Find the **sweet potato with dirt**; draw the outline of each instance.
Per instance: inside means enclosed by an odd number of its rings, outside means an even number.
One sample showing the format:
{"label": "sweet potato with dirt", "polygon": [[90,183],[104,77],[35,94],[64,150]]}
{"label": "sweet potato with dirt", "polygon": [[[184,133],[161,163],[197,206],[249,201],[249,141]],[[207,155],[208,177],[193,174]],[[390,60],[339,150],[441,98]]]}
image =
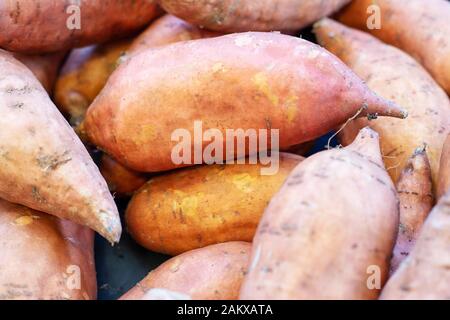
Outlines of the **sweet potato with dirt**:
{"label": "sweet potato with dirt", "polygon": [[18,205],[0,199],[0,232],[1,236],[0,247],[0,300],[15,300],[68,299],[75,300],[96,299],[96,277],[94,261],[94,233],[90,229],[62,219]]}
{"label": "sweet potato with dirt", "polygon": [[168,12],[185,20],[193,24],[212,30],[226,32],[267,31],[297,30],[307,26],[323,17],[332,14],[351,1],[349,0],[330,0],[326,1],[318,0],[280,0],[276,1],[270,0],[196,0],[192,1],[182,0],[159,0],[159,4]]}
{"label": "sweet potato with dirt", "polygon": [[[91,141],[126,166],[138,171],[155,172],[193,164],[195,159],[194,142],[178,137],[179,129],[195,138],[194,126],[196,121],[201,121],[201,131],[216,129],[214,145],[221,145],[226,152],[217,151],[215,159],[231,159],[240,154],[227,147],[226,130],[267,130],[268,137],[279,129],[279,146],[282,150],[290,146],[312,140],[326,133],[357,113],[361,116],[375,113],[388,116],[405,117],[405,112],[396,105],[372,93],[355,74],[348,69],[341,61],[317,45],[301,39],[274,33],[243,33],[179,43],[140,52],[119,66],[109,79],[107,84],[87,112],[84,127]],[[182,143],[192,153],[183,153],[183,161],[174,164],[172,154]],[[208,151],[209,141],[198,142],[198,148],[203,152]],[[258,151],[263,151],[272,145],[261,142]],[[228,144],[233,145],[233,136],[228,135]]]}
{"label": "sweet potato with dirt", "polygon": [[14,57],[24,64],[32,71],[35,76],[41,83],[48,93],[51,94],[58,74],[59,68],[66,54],[65,52],[59,52],[55,53],[38,55],[28,55],[16,53]]}
{"label": "sweet potato with dirt", "polygon": [[41,0],[36,1],[22,0],[5,0],[0,2],[0,48],[11,51],[27,53],[47,53],[104,42],[129,35],[144,27],[160,13],[153,0],[136,0],[132,1],[114,0],[85,0],[75,1]]}
{"label": "sweet potato with dirt", "polygon": [[414,245],[416,240],[420,233],[420,230],[425,220],[433,207],[434,200],[431,177],[431,170],[427,155],[425,148],[419,148],[408,161],[402,173],[396,186],[400,203],[400,218],[398,235],[391,262],[390,273],[395,272],[400,264],[409,254]]}
{"label": "sweet potato with dirt", "polygon": [[88,226],[101,234],[111,242],[118,242],[121,232],[121,227],[118,211],[104,180],[82,143],[51,101],[47,93],[31,71],[5,51],[0,50],[0,128],[0,197],[11,202],[16,203]]}
{"label": "sweet potato with dirt", "polygon": [[381,138],[381,147],[385,165],[395,184],[400,174],[407,164],[409,156],[413,153],[417,146],[423,143],[427,144],[427,152],[431,166],[434,186],[435,187],[438,179],[439,161],[445,139],[450,131],[450,101],[445,93],[426,71],[411,57],[399,50],[383,43],[370,35],[348,27],[329,19],[324,19],[316,24],[314,30],[319,41],[326,49],[335,54],[366,82],[369,88],[381,96],[392,100],[407,110],[409,115],[407,119],[403,121],[384,117],[371,122],[359,119],[348,124],[340,134],[341,144],[346,145],[352,142],[359,129],[369,125],[379,133]]}
{"label": "sweet potato with dirt", "polygon": [[251,248],[251,244],[246,242],[227,242],[209,246],[199,249],[189,251],[172,258],[150,272],[145,278],[119,299],[124,300],[141,300],[150,290],[155,288],[173,291],[189,296],[194,300],[234,300],[238,298],[239,290],[247,268],[249,260]]}
{"label": "sweet potato with dirt", "polygon": [[56,82],[54,96],[55,103],[61,112],[66,115],[73,126],[80,124],[84,117],[86,110],[104,86],[110,75],[120,63],[119,58],[124,55],[132,40],[121,40],[101,45],[94,45],[82,48],[72,50],[69,56],[63,66]]}
{"label": "sweet potato with dirt", "polygon": [[450,134],[445,141],[441,157],[440,164],[439,176],[437,192],[437,199],[441,198],[450,188]]}
{"label": "sweet potato with dirt", "polygon": [[301,162],[292,172],[281,189],[272,199],[261,220],[253,242],[250,266],[240,293],[240,299],[376,299],[382,285],[387,278],[389,266],[389,259],[396,239],[398,227],[398,202],[396,190],[383,165],[379,146],[378,135],[372,129],[364,128],[353,143],[345,148],[328,150],[314,155]]}
{"label": "sweet potato with dirt", "polygon": [[168,14],[160,18],[153,23],[137,37],[133,41],[128,51],[128,54],[134,54],[142,50],[150,48],[169,44],[177,42],[220,36],[221,33],[205,30],[198,27],[176,17]]}
{"label": "sweet potato with dirt", "polygon": [[432,211],[421,228],[420,234],[413,249],[410,253],[407,259],[402,262],[399,268],[389,280],[383,290],[380,298],[387,300],[422,300],[426,299],[435,300],[439,299],[450,300],[450,194],[449,192],[441,198],[441,199]]}
{"label": "sweet potato with dirt", "polygon": [[282,153],[279,160],[277,173],[273,175],[261,175],[262,164],[245,164],[201,166],[177,171],[152,178],[149,182],[134,195],[128,206],[126,213],[127,230],[138,243],[152,251],[173,255],[212,244],[230,241],[246,241],[251,242],[259,221],[264,210],[271,198],[278,190],[291,171],[303,158],[295,155]]}
{"label": "sweet potato with dirt", "polygon": [[110,190],[115,196],[122,197],[130,196],[147,182],[148,178],[146,175],[127,168],[122,165],[108,155],[106,154],[102,154],[100,165],[100,171],[102,175],[107,183]]}
{"label": "sweet potato with dirt", "polygon": [[[450,2],[443,0],[367,0],[353,0],[338,17],[340,21],[350,26],[369,32],[380,39],[407,52],[423,65],[433,76],[438,83],[450,94],[450,25],[449,21],[450,13]],[[380,22],[379,29],[376,25],[378,17]]]}

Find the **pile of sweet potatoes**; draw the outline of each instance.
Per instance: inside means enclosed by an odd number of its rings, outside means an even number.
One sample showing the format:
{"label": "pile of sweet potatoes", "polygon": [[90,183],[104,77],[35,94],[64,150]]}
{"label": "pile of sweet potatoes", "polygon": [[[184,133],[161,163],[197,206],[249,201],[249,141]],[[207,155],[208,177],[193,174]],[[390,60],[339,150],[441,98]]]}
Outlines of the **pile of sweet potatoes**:
{"label": "pile of sweet potatoes", "polygon": [[122,300],[199,299],[251,300],[372,299],[450,299],[450,16],[450,2],[443,0],[340,0],[324,1],[176,0],[96,1],[10,0],[0,2],[0,299],[102,299],[96,278],[94,231],[114,245],[121,244],[122,227],[138,247],[172,256],[137,283],[129,283],[114,294]]}

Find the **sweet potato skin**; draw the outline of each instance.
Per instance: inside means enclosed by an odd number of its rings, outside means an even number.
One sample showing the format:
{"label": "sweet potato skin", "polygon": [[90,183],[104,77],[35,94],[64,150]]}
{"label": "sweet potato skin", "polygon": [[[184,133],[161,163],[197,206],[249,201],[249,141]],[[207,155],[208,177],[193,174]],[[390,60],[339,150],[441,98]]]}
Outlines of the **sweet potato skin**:
{"label": "sweet potato skin", "polygon": [[425,148],[419,148],[410,158],[402,173],[396,186],[400,203],[400,218],[398,235],[391,262],[390,270],[391,274],[396,271],[401,263],[409,254],[415,243],[424,222],[433,207],[434,201],[431,176],[431,170],[427,155]]}
{"label": "sweet potato skin", "polygon": [[438,199],[442,197],[450,188],[450,134],[445,141],[441,157],[440,164],[439,176],[437,196]]}
{"label": "sweet potato skin", "polygon": [[395,189],[383,166],[376,132],[367,128],[362,130],[353,144],[343,149],[334,149],[316,154],[306,159],[294,169],[279,192],[271,201],[262,218],[253,241],[251,263],[240,293],[240,299],[376,299],[380,290],[368,288],[369,267],[378,267],[381,286],[387,278],[389,260],[397,234],[398,224],[398,202]]}
{"label": "sweet potato skin", "polygon": [[298,30],[312,23],[325,16],[332,14],[343,6],[350,2],[350,0],[331,0],[327,1],[313,0],[306,1],[302,0],[260,0],[256,1],[250,0],[196,0],[192,1],[182,0],[159,0],[159,4],[168,12],[185,20],[193,24],[212,30],[226,32],[267,31]]}
{"label": "sweet potato skin", "polygon": [[264,210],[271,198],[278,190],[291,171],[303,158],[299,156],[288,154],[280,154],[279,170],[276,175],[262,176],[260,172],[262,165],[246,164],[201,166],[190,169],[186,169],[153,178],[142,188],[136,193],[130,202],[126,214],[127,230],[137,242],[152,251],[173,255],[212,244],[230,241],[252,241],[257,226]]}
{"label": "sweet potato skin", "polygon": [[449,300],[450,298],[450,259],[449,249],[450,243],[450,193],[446,193],[441,199],[432,211],[422,227],[420,234],[413,249],[407,258],[389,280],[383,290],[380,298],[386,300]]}
{"label": "sweet potato skin", "polygon": [[367,30],[367,20],[369,16],[366,12],[368,7],[375,3],[371,0],[355,0],[338,15],[338,20],[348,25],[371,33],[385,42],[400,48],[416,58],[433,76],[438,83],[450,94],[450,25],[448,21],[450,14],[450,2],[443,0],[377,0],[375,4],[380,8],[381,20],[381,29]]}
{"label": "sweet potato skin", "polygon": [[111,73],[115,70],[119,63],[119,59],[127,50],[132,40],[121,40],[101,45],[95,45],[72,50],[72,51],[63,66],[56,82],[54,95],[55,103],[61,112],[66,115],[73,126],[80,124],[84,117],[86,110],[104,86]]}
{"label": "sweet potato skin", "polygon": [[0,69],[2,73],[0,81],[0,127],[0,181],[0,197],[11,202],[16,203],[91,227],[112,242],[118,241],[121,233],[121,226],[117,209],[105,182],[82,143],[51,101],[40,83],[33,75],[31,71],[5,51],[0,50]]}
{"label": "sweet potato skin", "polygon": [[42,53],[53,52],[108,41],[115,37],[123,37],[143,27],[159,14],[156,4],[150,0],[125,1],[119,0],[79,0],[80,29],[67,28],[67,21],[72,22],[71,18],[76,14],[68,9],[71,3],[66,1],[46,0],[33,1],[25,0],[7,0],[0,3],[0,47],[10,51],[29,53]]}
{"label": "sweet potato skin", "polygon": [[[179,128],[187,129],[193,138],[194,121],[202,120],[203,131],[218,127],[224,137],[222,141],[226,150],[226,129],[280,129],[280,149],[314,139],[324,134],[366,106],[361,115],[377,112],[381,115],[405,116],[397,106],[375,95],[338,59],[319,47],[307,41],[293,37],[272,33],[243,33],[179,43],[138,53],[119,66],[87,112],[84,126],[91,141],[130,168],[145,172],[169,170],[180,166],[173,163],[171,153],[177,142],[171,140],[172,133]],[[115,121],[103,121],[114,117]],[[209,144],[204,141],[203,148]]]}
{"label": "sweet potato skin", "polygon": [[119,299],[124,300],[140,300],[151,288],[159,288],[166,289],[188,295],[194,300],[234,300],[238,298],[239,291],[250,257],[251,244],[246,242],[229,242],[225,243],[217,244],[186,252],[167,261],[149,273],[145,278]]}
{"label": "sweet potato skin", "polygon": [[167,14],[157,20],[153,23],[137,37],[133,40],[127,54],[134,54],[140,51],[153,47],[161,46],[182,41],[185,41],[213,37],[222,35],[221,33],[205,30],[189,23],[174,16]]}
{"label": "sweet potato skin", "polygon": [[24,64],[32,71],[35,76],[41,83],[48,93],[51,94],[58,75],[59,68],[66,54],[65,52],[59,52],[55,53],[38,55],[26,55],[17,53],[13,55],[15,58]]}
{"label": "sweet potato skin", "polygon": [[100,166],[100,171],[102,175],[107,183],[110,190],[115,196],[122,197],[130,196],[147,182],[148,178],[145,174],[140,173],[125,167],[112,158],[106,154],[102,154]]}
{"label": "sweet potato skin", "polygon": [[320,43],[327,49],[339,57],[358,75],[363,79],[372,90],[381,96],[392,100],[406,109],[410,115],[403,121],[385,117],[370,122],[363,119],[358,119],[347,125],[340,135],[340,140],[343,145],[347,145],[352,142],[359,129],[368,125],[377,131],[381,137],[381,146],[385,165],[395,184],[410,156],[419,144],[425,143],[432,171],[434,189],[438,179],[439,162],[444,141],[450,130],[450,101],[445,93],[426,71],[411,57],[399,50],[383,43],[377,39],[365,33],[349,28],[330,19],[325,19],[315,25],[315,32]]}
{"label": "sweet potato skin", "polygon": [[[93,252],[94,232],[85,227],[18,205],[0,199],[0,232],[1,236],[0,247],[0,300],[8,300],[15,299],[19,300],[30,299],[34,300],[49,299],[68,299],[75,300],[96,299],[96,277]],[[69,283],[71,275],[78,276],[70,270],[74,266],[80,268],[80,288],[72,288]],[[74,279],[75,284],[78,279]]]}

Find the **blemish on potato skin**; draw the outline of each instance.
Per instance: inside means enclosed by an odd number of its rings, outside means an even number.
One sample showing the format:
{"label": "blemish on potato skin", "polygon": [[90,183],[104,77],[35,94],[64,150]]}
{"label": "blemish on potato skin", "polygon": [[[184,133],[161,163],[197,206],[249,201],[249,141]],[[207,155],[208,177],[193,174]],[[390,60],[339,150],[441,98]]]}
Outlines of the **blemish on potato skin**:
{"label": "blemish on potato skin", "polygon": [[273,92],[268,82],[268,78],[267,77],[263,72],[259,72],[252,77],[252,82],[257,86],[258,90],[259,91],[275,106],[279,106],[279,99],[277,95],[273,93]]}

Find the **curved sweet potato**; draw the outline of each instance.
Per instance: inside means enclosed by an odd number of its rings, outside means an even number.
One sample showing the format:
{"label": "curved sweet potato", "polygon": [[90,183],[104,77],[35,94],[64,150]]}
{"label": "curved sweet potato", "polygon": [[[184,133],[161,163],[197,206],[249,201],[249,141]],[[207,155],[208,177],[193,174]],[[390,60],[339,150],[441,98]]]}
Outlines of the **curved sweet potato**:
{"label": "curved sweet potato", "polygon": [[146,175],[132,170],[125,167],[106,154],[102,154],[100,165],[100,171],[102,175],[105,179],[111,192],[118,196],[130,196],[147,182],[148,178]]}
{"label": "curved sweet potato", "polygon": [[448,193],[441,198],[438,204],[432,211],[422,227],[418,238],[414,247],[407,258],[389,280],[383,290],[380,298],[387,300],[397,300],[402,299],[406,300],[441,299],[450,300],[450,224],[450,193]]}
{"label": "curved sweet potato", "polygon": [[19,299],[17,300],[30,299],[34,300],[41,299],[96,299],[96,277],[93,252],[94,244],[94,234],[90,229],[22,206],[13,204],[0,199],[0,232],[1,236],[0,247],[0,300]]}
{"label": "curved sweet potato", "polygon": [[101,234],[111,242],[117,242],[121,233],[121,226],[117,209],[105,182],[82,143],[51,101],[42,86],[29,70],[5,51],[0,50],[0,128],[0,197],[14,203],[19,203],[31,208],[61,217],[92,228]]}
{"label": "curved sweet potato", "polygon": [[205,30],[190,24],[183,20],[171,15],[165,15],[154,22],[147,29],[134,39],[128,51],[129,54],[134,54],[142,50],[150,48],[169,44],[177,42],[220,36],[220,33]]}
{"label": "curved sweet potato", "polygon": [[400,264],[409,254],[415,243],[424,222],[433,207],[434,200],[431,177],[431,170],[427,155],[425,148],[419,148],[409,160],[400,177],[396,187],[399,196],[400,206],[400,214],[399,231],[391,262],[390,273],[395,272]]}
{"label": "curved sweet potato", "polygon": [[270,199],[278,190],[291,171],[303,158],[299,156],[288,154],[280,154],[279,169],[275,175],[263,176],[260,172],[262,165],[246,164],[201,166],[174,172],[153,178],[135,194],[128,206],[126,214],[127,229],[135,240],[140,244],[150,250],[173,255],[212,244],[230,241],[251,241],[253,237],[261,216]]}
{"label": "curved sweet potato", "polygon": [[425,70],[412,58],[398,49],[384,44],[375,38],[365,33],[344,26],[330,19],[325,19],[315,25],[315,32],[320,43],[327,49],[338,56],[358,75],[367,83],[368,87],[381,96],[392,100],[407,110],[409,115],[408,119],[401,121],[391,118],[381,118],[371,122],[359,119],[347,125],[340,136],[341,143],[347,145],[352,142],[360,128],[369,125],[379,133],[381,138],[381,147],[385,165],[395,184],[409,158],[419,144],[423,143],[427,144],[427,152],[431,166],[434,186],[438,181],[439,160],[441,155],[443,142],[450,131],[450,102],[446,94]]}
{"label": "curved sweet potato", "polygon": [[212,30],[227,32],[266,31],[298,30],[316,21],[325,16],[332,14],[346,4],[351,0],[329,0],[325,1],[319,0],[279,0],[275,1],[271,0],[193,0],[159,0],[159,4],[168,12],[185,20],[193,24]]}
{"label": "curved sweet potato", "polygon": [[[138,171],[161,171],[183,166],[174,164],[171,157],[172,149],[179,143],[172,141],[172,135],[176,129],[183,128],[194,138],[194,120],[202,121],[203,130],[219,129],[222,136],[226,137],[226,129],[258,130],[279,129],[281,149],[313,139],[326,133],[360,111],[360,115],[372,113],[402,117],[407,116],[398,106],[373,94],[342,62],[319,46],[298,38],[272,33],[244,33],[184,42],[140,52],[119,66],[87,112],[84,127],[91,141],[123,164]],[[226,151],[226,138],[216,139],[215,144],[223,144]],[[191,140],[190,146],[194,155],[194,145]],[[203,149],[210,143],[203,142]]]}
{"label": "curved sweet potato", "polygon": [[390,178],[384,169],[379,148],[378,135],[373,130],[366,128],[361,131],[354,143],[344,149],[334,149],[316,154],[306,159],[294,169],[277,195],[272,199],[261,220],[253,242],[251,263],[241,289],[240,299],[372,299],[377,298],[381,286],[387,278],[390,257],[396,238],[398,227],[398,203],[397,194]]}
{"label": "curved sweet potato", "polygon": [[444,146],[441,157],[440,164],[439,176],[437,192],[437,199],[441,198],[450,188],[450,134],[445,141]]}
{"label": "curved sweet potato", "polygon": [[55,103],[61,112],[66,115],[73,126],[77,126],[83,120],[86,110],[104,86],[107,80],[119,63],[118,59],[126,52],[132,40],[122,40],[100,45],[96,45],[72,50],[72,51],[63,66],[56,82],[54,95]]}
{"label": "curved sweet potato", "polygon": [[60,65],[66,54],[65,52],[58,52],[56,53],[47,54],[39,55],[28,55],[16,53],[14,57],[28,67],[32,71],[35,76],[41,83],[48,93],[51,94],[54,85],[56,80]]}
{"label": "curved sweet potato", "polygon": [[251,246],[249,242],[229,242],[225,243],[217,244],[186,252],[167,261],[149,273],[145,278],[119,299],[125,300],[140,300],[150,289],[157,288],[166,289],[188,295],[195,300],[233,300],[238,298],[239,289],[248,265]]}
{"label": "curved sweet potato", "polygon": [[160,13],[156,5],[152,0],[136,0],[132,1],[114,0],[83,0],[75,2],[48,0],[31,1],[27,0],[5,0],[0,2],[0,47],[12,51],[28,53],[40,53],[53,52],[98,43],[125,36],[142,28]]}
{"label": "curved sweet potato", "polygon": [[[355,0],[337,17],[340,21],[350,26],[358,28],[371,33],[385,42],[400,48],[415,57],[420,63],[424,65],[442,87],[450,94],[450,25],[449,21],[450,11],[450,2],[443,0],[375,0]],[[375,5],[379,8],[381,20],[381,27],[369,30],[367,26],[368,14],[368,7]]]}

